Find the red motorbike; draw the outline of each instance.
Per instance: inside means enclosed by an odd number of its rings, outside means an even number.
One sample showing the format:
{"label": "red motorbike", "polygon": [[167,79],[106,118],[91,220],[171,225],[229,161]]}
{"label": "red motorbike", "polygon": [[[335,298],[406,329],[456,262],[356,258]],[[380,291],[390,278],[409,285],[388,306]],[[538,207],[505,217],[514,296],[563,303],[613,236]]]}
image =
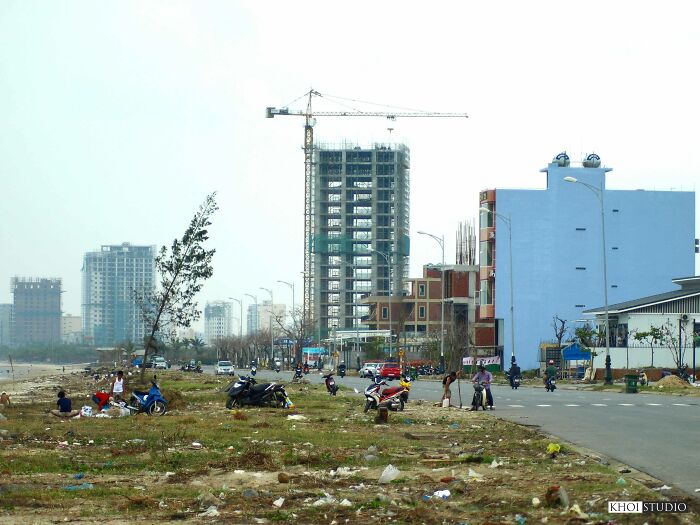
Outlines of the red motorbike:
{"label": "red motorbike", "polygon": [[[402,378],[400,385],[395,387],[389,387],[387,382],[380,378],[375,378],[372,383],[365,390],[366,401],[364,411],[367,412],[370,408],[375,409],[381,406],[385,406],[391,410],[395,411],[397,410],[402,411],[406,402],[408,401],[408,393],[410,390],[410,380]],[[382,386],[387,386],[384,390],[380,390]]]}

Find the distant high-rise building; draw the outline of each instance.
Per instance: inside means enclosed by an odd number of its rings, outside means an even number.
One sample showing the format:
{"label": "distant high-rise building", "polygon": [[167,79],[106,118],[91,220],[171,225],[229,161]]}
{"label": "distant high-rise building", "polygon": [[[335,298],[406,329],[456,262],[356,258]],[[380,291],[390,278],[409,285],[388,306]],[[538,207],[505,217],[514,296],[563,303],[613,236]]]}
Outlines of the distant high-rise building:
{"label": "distant high-rise building", "polygon": [[391,285],[394,294],[399,294],[408,275],[409,252],[410,150],[404,145],[375,144],[372,148],[348,147],[333,148],[321,145],[316,150],[311,232],[313,317],[322,338],[335,328],[347,329],[361,325],[369,307],[360,303],[360,299],[367,294],[389,295]]}
{"label": "distant high-rise building", "polygon": [[12,339],[14,344],[21,345],[36,343],[60,344],[61,308],[61,279],[49,278],[24,278],[16,277],[11,280],[11,286],[14,297]]}
{"label": "distant high-rise building", "polygon": [[61,341],[65,344],[78,344],[82,343],[82,318],[76,315],[64,314],[61,319]]}
{"label": "distant high-rise building", "polygon": [[223,301],[207,302],[204,310],[205,332],[205,343],[210,344],[219,338],[229,337],[233,335],[232,311],[232,303]]}
{"label": "distant high-rise building", "polygon": [[251,334],[256,333],[260,328],[258,312],[258,304],[250,304],[248,307],[247,314],[246,333]]}
{"label": "distant high-rise building", "polygon": [[12,342],[13,304],[0,304],[0,346],[10,346]]}
{"label": "distant high-rise building", "polygon": [[263,301],[263,303],[259,305],[259,314],[260,316],[259,329],[267,331],[272,326],[273,331],[277,332],[281,329],[277,321],[278,319],[284,324],[286,316],[286,304],[276,304],[272,305],[270,301]]}
{"label": "distant high-rise building", "polygon": [[153,290],[155,283],[155,246],[134,246],[129,243],[118,245],[102,245],[101,250],[85,253],[82,271],[82,315],[84,338],[86,343],[98,346],[106,346],[126,341],[137,343],[143,341],[145,330],[140,311],[134,300],[134,290],[144,291]]}

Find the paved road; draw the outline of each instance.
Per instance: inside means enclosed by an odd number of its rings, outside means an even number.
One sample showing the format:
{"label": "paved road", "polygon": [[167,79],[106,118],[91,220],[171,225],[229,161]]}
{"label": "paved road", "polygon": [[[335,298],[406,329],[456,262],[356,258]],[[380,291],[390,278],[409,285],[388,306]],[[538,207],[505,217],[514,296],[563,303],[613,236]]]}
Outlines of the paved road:
{"label": "paved road", "polygon": [[[496,386],[492,387],[496,410],[488,413],[512,421],[541,427],[543,431],[608,456],[664,481],[668,485],[679,488],[696,497],[700,494],[694,492],[700,485],[700,398],[647,394],[627,394],[560,389],[550,394],[540,387],[522,387],[515,391],[506,386]],[[411,398],[437,402],[443,393],[440,381],[420,380],[412,383]],[[335,377],[339,385],[357,389],[361,394],[370,380],[353,377]],[[257,380],[291,381],[292,372],[258,371]],[[469,382],[462,382],[462,399],[465,407],[469,405],[473,391]],[[314,383],[323,383],[319,373],[310,373],[306,378]],[[457,388],[453,387],[453,404],[459,404]]]}

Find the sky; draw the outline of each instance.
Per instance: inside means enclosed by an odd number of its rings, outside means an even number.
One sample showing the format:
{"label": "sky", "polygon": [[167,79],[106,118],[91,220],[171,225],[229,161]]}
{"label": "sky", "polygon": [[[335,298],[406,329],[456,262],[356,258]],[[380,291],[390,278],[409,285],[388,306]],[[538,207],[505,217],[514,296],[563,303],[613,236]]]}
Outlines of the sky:
{"label": "sky", "polygon": [[[469,119],[318,118],[314,134],[319,142],[405,141],[411,149],[411,275],[419,275],[423,264],[440,262],[439,245],[416,230],[446,236],[446,262],[453,262],[457,223],[477,218],[479,190],[490,188],[544,188],[545,175],[539,172],[558,152],[566,150],[574,162],[595,151],[609,168],[608,189],[695,189],[700,169],[697,141],[700,118],[700,30],[697,25],[700,8],[695,2],[587,1],[414,2],[116,1],[70,1],[3,0],[0,4],[0,303],[11,302],[10,279],[14,276],[63,278],[63,312],[80,316],[82,255],[105,244],[168,244],[183,232],[205,195],[217,190],[220,209],[214,216],[209,247],[215,248],[214,273],[199,296],[200,303],[248,294],[269,297],[259,287],[272,288],[277,302],[291,303],[291,290],[277,280],[295,282],[297,305],[302,299],[303,241],[303,119],[295,117],[264,118],[266,106],[283,107],[312,89],[326,95],[420,110],[468,113]],[[314,100],[315,110],[340,110],[326,98]],[[304,98],[288,107],[304,109]],[[347,101],[352,107],[382,109]]]}

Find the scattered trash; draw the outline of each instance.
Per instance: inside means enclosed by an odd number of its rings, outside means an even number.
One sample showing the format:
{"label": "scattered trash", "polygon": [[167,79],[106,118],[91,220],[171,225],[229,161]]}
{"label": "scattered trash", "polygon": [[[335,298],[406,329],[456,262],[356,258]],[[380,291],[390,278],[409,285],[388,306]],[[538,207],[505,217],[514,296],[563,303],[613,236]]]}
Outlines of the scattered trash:
{"label": "scattered trash", "polygon": [[167,508],[168,506],[165,502],[161,500],[160,502],[159,500],[159,508]]}
{"label": "scattered trash", "polygon": [[453,423],[447,426],[449,427],[447,428],[455,430],[460,428],[460,425],[457,423]]}
{"label": "scattered trash", "polygon": [[515,516],[515,520],[518,525],[524,525],[526,522],[527,521],[525,517],[520,514],[516,514]]}
{"label": "scattered trash", "polygon": [[245,489],[242,493],[242,496],[246,498],[252,498],[260,496],[257,490],[248,488],[249,489]]}
{"label": "scattered trash", "polygon": [[471,478],[479,479],[483,478],[483,475],[477,472],[470,468],[468,472],[468,476]]}
{"label": "scattered trash", "polygon": [[338,501],[336,499],[327,493],[325,493],[325,497],[319,499],[311,505],[315,507],[329,505],[334,504]]}
{"label": "scattered trash", "polygon": [[[363,469],[355,469],[348,467],[343,467],[342,466],[334,470],[329,471],[329,475],[332,477],[348,477],[353,475]],[[366,467],[363,468],[366,470]]]}
{"label": "scattered trash", "polygon": [[376,456],[371,454],[367,454],[364,459],[368,462],[376,461],[379,458]]}
{"label": "scattered trash", "polygon": [[307,419],[305,416],[297,414],[292,414],[294,415],[288,415],[287,418],[289,420],[298,420],[298,421]]}
{"label": "scattered trash", "polygon": [[443,483],[449,483],[455,481],[456,478],[453,476],[445,476],[447,477],[440,478],[440,482]]}
{"label": "scattered trash", "polygon": [[281,508],[285,500],[283,497],[281,497],[274,501],[273,500],[273,505],[278,508]]}
{"label": "scattered trash", "polygon": [[622,474],[627,473],[631,473],[631,470],[626,468],[622,468],[618,469],[618,472]]}
{"label": "scattered trash", "polygon": [[538,508],[540,506],[541,502],[539,498],[535,497],[533,497],[532,500],[532,505],[534,508]]}
{"label": "scattered trash", "polygon": [[414,423],[412,419],[404,419],[403,423],[407,425],[412,425]]}
{"label": "scattered trash", "polygon": [[494,459],[490,465],[489,468],[495,469],[496,468],[503,465],[503,462],[500,462],[495,459]]}
{"label": "scattered trash", "polygon": [[75,491],[80,490],[93,489],[94,487],[95,486],[91,483],[87,483],[87,482],[80,485],[73,485],[64,487],[63,486],[64,490]]}
{"label": "scattered trash", "polygon": [[283,472],[279,472],[278,475],[278,482],[281,483],[289,483],[290,479],[290,478],[289,474]]}
{"label": "scattered trash", "polygon": [[673,487],[668,486],[664,484],[660,487],[654,488],[652,488],[652,490],[657,491],[669,490]]}
{"label": "scattered trash", "polygon": [[390,464],[384,469],[379,479],[379,483],[389,483],[394,480],[397,479],[400,473],[399,469]]}
{"label": "scattered trash", "polygon": [[203,448],[203,445],[200,443],[195,441],[191,443],[191,448],[198,450]]}
{"label": "scattered trash", "polygon": [[368,447],[367,452],[369,454],[377,454],[378,452],[378,450],[376,446],[373,445]]}
{"label": "scattered trash", "polygon": [[548,488],[544,496],[546,505],[551,507],[556,506],[561,506],[565,508],[569,507],[569,500],[568,495],[565,489],[559,485],[555,485]]}
{"label": "scattered trash", "polygon": [[352,506],[352,502],[351,502],[347,499],[343,499],[339,504],[339,506],[346,507],[350,507]]}
{"label": "scattered trash", "polygon": [[221,514],[218,511],[216,506],[210,506],[207,510],[199,514],[198,515],[198,516],[203,517],[217,517]]}
{"label": "scattered trash", "polygon": [[84,478],[84,473],[78,473],[74,475],[73,474],[73,479],[79,480]]}
{"label": "scattered trash", "polygon": [[626,484],[626,480],[622,477],[621,477],[617,479],[616,484],[616,485],[621,486],[627,485]]}
{"label": "scattered trash", "polygon": [[141,444],[146,443],[146,441],[145,439],[135,438],[133,439],[125,441],[127,442],[125,443]]}
{"label": "scattered trash", "polygon": [[450,491],[445,489],[446,490],[440,490],[436,491],[433,493],[433,497],[441,498],[442,499],[447,500],[450,496],[451,495]]}
{"label": "scattered trash", "polygon": [[561,447],[559,444],[555,443],[549,443],[546,450],[546,453],[554,458],[561,451]]}
{"label": "scattered trash", "polygon": [[583,512],[580,508],[578,504],[575,504],[570,507],[569,511],[574,514],[576,514],[577,517],[581,519],[588,519],[589,515]]}
{"label": "scattered trash", "polygon": [[359,394],[359,391],[355,388],[353,388],[354,392],[357,394]]}

